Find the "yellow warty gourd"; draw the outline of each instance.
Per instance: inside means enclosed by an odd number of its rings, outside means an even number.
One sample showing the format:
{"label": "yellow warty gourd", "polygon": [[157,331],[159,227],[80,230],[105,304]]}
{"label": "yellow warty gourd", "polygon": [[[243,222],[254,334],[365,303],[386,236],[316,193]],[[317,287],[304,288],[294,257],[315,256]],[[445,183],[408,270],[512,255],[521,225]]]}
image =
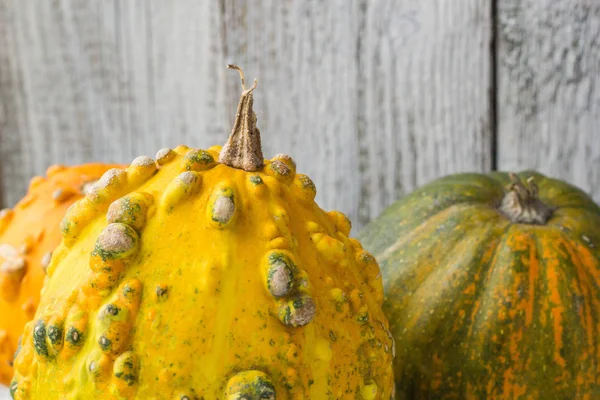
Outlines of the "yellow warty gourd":
{"label": "yellow warty gourd", "polygon": [[94,163],[67,167],[59,165],[50,166],[46,172],[47,177],[37,176],[31,180],[27,194],[11,209],[0,210],[0,384],[9,385],[13,373],[12,364],[19,337],[25,324],[33,318],[37,307],[43,282],[46,276],[45,271],[49,263],[53,251],[60,242],[62,237],[59,229],[59,225],[69,206],[84,195],[87,187],[100,178],[109,168],[121,166]]}
{"label": "yellow warty gourd", "polygon": [[89,194],[70,209],[62,224],[64,238],[48,269],[49,279],[43,290],[40,306],[33,321],[26,326],[16,359],[11,391],[17,400],[88,399],[266,400],[271,399],[389,399],[393,389],[393,341],[382,309],[382,284],[376,261],[356,240],[349,238],[350,221],[338,211],[324,212],[314,203],[315,185],[306,175],[297,174],[293,160],[284,154],[264,161],[251,100],[254,86],[242,93],[234,128],[227,145],[201,150],[183,146],[159,151],[155,160],[139,156],[126,170],[114,169],[106,173]]}

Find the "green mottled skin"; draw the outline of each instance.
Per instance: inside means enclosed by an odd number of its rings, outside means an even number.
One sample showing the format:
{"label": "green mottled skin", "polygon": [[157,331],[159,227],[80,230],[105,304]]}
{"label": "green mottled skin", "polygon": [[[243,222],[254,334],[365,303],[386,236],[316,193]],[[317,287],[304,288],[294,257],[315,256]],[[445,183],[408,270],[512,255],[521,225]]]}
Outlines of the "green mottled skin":
{"label": "green mottled skin", "polygon": [[295,319],[297,313],[302,312],[305,307],[309,306],[311,300],[306,296],[302,295],[298,295],[290,301],[286,303],[284,303],[279,312],[280,318],[283,323],[289,326],[293,326],[295,327],[304,325],[299,323]]}
{"label": "green mottled skin", "polygon": [[263,182],[262,178],[258,175],[253,175],[248,179],[255,185],[263,184]]}
{"label": "green mottled skin", "polygon": [[[117,259],[121,252],[103,250],[105,249],[99,246],[95,248],[95,250],[91,253],[95,256],[99,256],[103,261]],[[110,268],[106,268],[107,271],[110,271]]]}
{"label": "green mottled skin", "polygon": [[268,260],[269,258],[269,264],[283,263],[287,266],[292,270],[296,270],[297,268],[296,267],[290,259],[285,254],[281,253],[274,252],[269,255]]}
{"label": "green mottled skin", "polygon": [[65,339],[70,346],[72,347],[76,347],[80,346],[83,342],[83,334],[81,331],[74,327],[70,327],[67,332],[66,335]]}
{"label": "green mottled skin", "polygon": [[185,158],[186,166],[186,170],[193,170],[193,163],[206,166],[214,163],[214,159],[210,153],[204,150],[195,150],[197,151],[192,151],[187,154]]}
{"label": "green mottled skin", "polygon": [[286,255],[282,253],[273,252],[268,256],[268,261],[270,266],[276,265],[280,263],[285,265],[285,266],[292,274],[296,274],[298,272],[298,268],[290,258]]}
{"label": "green mottled skin", "polygon": [[[230,382],[228,386],[230,386],[226,392],[226,396],[227,400],[276,400],[276,395],[273,383],[264,376],[258,375],[257,374],[249,375],[243,372],[235,376],[233,380],[235,383]],[[251,371],[254,373],[257,371]]]}
{"label": "green mottled skin", "polygon": [[103,336],[101,336],[98,341],[98,343],[101,349],[106,352],[111,350],[112,341],[107,338]]}
{"label": "green mottled skin", "polygon": [[46,336],[46,328],[45,324],[43,320],[38,320],[34,328],[33,341],[36,352],[40,355],[45,357],[49,356],[47,345],[45,340]]}
{"label": "green mottled skin", "polygon": [[364,313],[359,313],[356,318],[356,319],[360,324],[364,324],[368,322],[369,315],[368,312],[362,312]]}
{"label": "green mottled skin", "polygon": [[[124,254],[131,250],[130,248],[127,248],[119,250],[111,250],[104,248],[101,243],[97,242],[91,255],[100,257],[104,261],[111,260],[115,260],[123,257]],[[137,246],[138,239],[134,230],[128,226],[123,232],[129,239],[131,243],[135,246]],[[109,268],[106,270],[110,270]]]}
{"label": "green mottled skin", "polygon": [[60,345],[62,342],[62,338],[63,330],[61,326],[53,325],[49,325],[47,328],[47,334],[48,338],[52,344],[56,345]]}
{"label": "green mottled skin", "polygon": [[119,314],[120,310],[120,308],[110,303],[105,306],[105,311],[104,311],[106,315],[115,316],[116,316]]}
{"label": "green mottled skin", "polygon": [[[129,220],[127,221],[130,225],[135,226],[137,222],[138,218],[145,218],[146,214],[142,212],[142,208],[140,204],[136,202],[131,201],[131,199],[127,197],[123,197],[123,206]],[[145,221],[140,224],[143,225]],[[117,222],[122,222],[121,220]]]}
{"label": "green mottled skin", "polygon": [[383,274],[385,297],[384,310],[388,316],[396,343],[395,371],[399,399],[598,399],[600,395],[600,208],[582,191],[566,183],[532,172],[519,173],[522,180],[534,175],[542,202],[554,208],[553,216],[543,225],[513,224],[498,210],[510,180],[505,173],[454,175],[432,182],[392,205],[358,236],[364,247],[378,259]]}

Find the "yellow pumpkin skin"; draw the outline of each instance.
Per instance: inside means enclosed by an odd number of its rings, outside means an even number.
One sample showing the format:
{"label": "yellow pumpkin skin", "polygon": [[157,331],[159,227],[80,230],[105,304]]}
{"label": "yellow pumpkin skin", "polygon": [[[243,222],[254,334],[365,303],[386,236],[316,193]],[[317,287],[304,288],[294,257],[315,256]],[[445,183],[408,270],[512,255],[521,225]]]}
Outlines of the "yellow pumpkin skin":
{"label": "yellow pumpkin skin", "polygon": [[33,317],[39,301],[39,295],[45,276],[45,270],[49,262],[52,252],[60,242],[62,238],[59,227],[61,220],[70,205],[82,197],[85,185],[97,180],[114,165],[96,164],[87,164],[73,167],[53,166],[47,169],[47,177],[36,177],[32,179],[28,193],[13,209],[5,209],[0,212],[0,383],[8,385],[13,374],[12,367],[13,356],[18,344],[18,339],[26,322],[30,321]]}
{"label": "yellow pumpkin skin", "polygon": [[355,239],[349,239],[350,222],[342,213],[322,211],[315,202],[316,187],[307,176],[295,173],[295,165],[289,156],[276,156],[254,173],[219,163],[219,145],[204,151],[181,146],[174,150],[162,149],[155,160],[139,156],[126,170],[111,170],[99,181],[94,190],[70,209],[62,223],[64,239],[52,259],[41,303],[33,321],[26,326],[21,347],[15,361],[16,374],[10,388],[15,399],[238,399],[389,399],[393,389],[393,340],[381,309],[383,294],[378,264]]}

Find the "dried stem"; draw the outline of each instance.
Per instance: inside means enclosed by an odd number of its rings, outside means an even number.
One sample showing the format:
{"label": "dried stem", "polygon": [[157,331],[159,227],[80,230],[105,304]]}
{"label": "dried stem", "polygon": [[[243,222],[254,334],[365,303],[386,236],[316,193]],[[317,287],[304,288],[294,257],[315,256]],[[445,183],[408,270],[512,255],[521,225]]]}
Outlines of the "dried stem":
{"label": "dried stem", "polygon": [[260,133],[256,125],[256,115],[253,110],[253,91],[257,86],[257,80],[255,79],[252,87],[246,90],[244,75],[242,70],[239,66],[228,64],[227,68],[239,71],[243,91],[241,95],[232,132],[227,142],[223,147],[220,154],[219,162],[230,166],[234,168],[242,169],[246,171],[256,171],[263,167],[264,159],[261,144]]}
{"label": "dried stem", "polygon": [[544,225],[551,216],[553,209],[541,201],[538,196],[538,187],[534,181],[534,177],[529,177],[524,184],[516,174],[512,173],[510,175],[511,183],[499,209],[514,223],[533,224]]}

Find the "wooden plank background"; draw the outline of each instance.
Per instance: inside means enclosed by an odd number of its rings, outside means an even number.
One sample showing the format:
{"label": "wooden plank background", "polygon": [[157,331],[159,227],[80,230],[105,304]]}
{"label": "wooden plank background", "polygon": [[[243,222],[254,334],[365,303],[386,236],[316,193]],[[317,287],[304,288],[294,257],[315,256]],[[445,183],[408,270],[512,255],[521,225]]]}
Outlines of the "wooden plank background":
{"label": "wooden plank background", "polygon": [[600,0],[500,0],[498,6],[498,47],[497,56],[498,78],[498,120],[497,131],[499,168],[507,170],[535,168],[546,174],[566,179],[592,194],[596,201],[600,202]]}
{"label": "wooden plank background", "polygon": [[317,184],[319,204],[326,209],[341,209],[360,228],[399,196],[432,179],[452,172],[532,168],[572,181],[600,199],[600,2],[593,0],[264,0],[243,1],[151,0],[90,1],[86,0],[0,0],[0,186],[2,205],[11,207],[25,192],[29,179],[53,163],[72,164],[88,161],[126,162],[141,154],[154,155],[159,148],[183,143],[204,148],[227,140],[240,90],[236,74],[223,68],[230,61],[242,66],[249,78],[259,77],[255,106],[267,157],[283,152],[293,155],[301,172],[309,174]]}

